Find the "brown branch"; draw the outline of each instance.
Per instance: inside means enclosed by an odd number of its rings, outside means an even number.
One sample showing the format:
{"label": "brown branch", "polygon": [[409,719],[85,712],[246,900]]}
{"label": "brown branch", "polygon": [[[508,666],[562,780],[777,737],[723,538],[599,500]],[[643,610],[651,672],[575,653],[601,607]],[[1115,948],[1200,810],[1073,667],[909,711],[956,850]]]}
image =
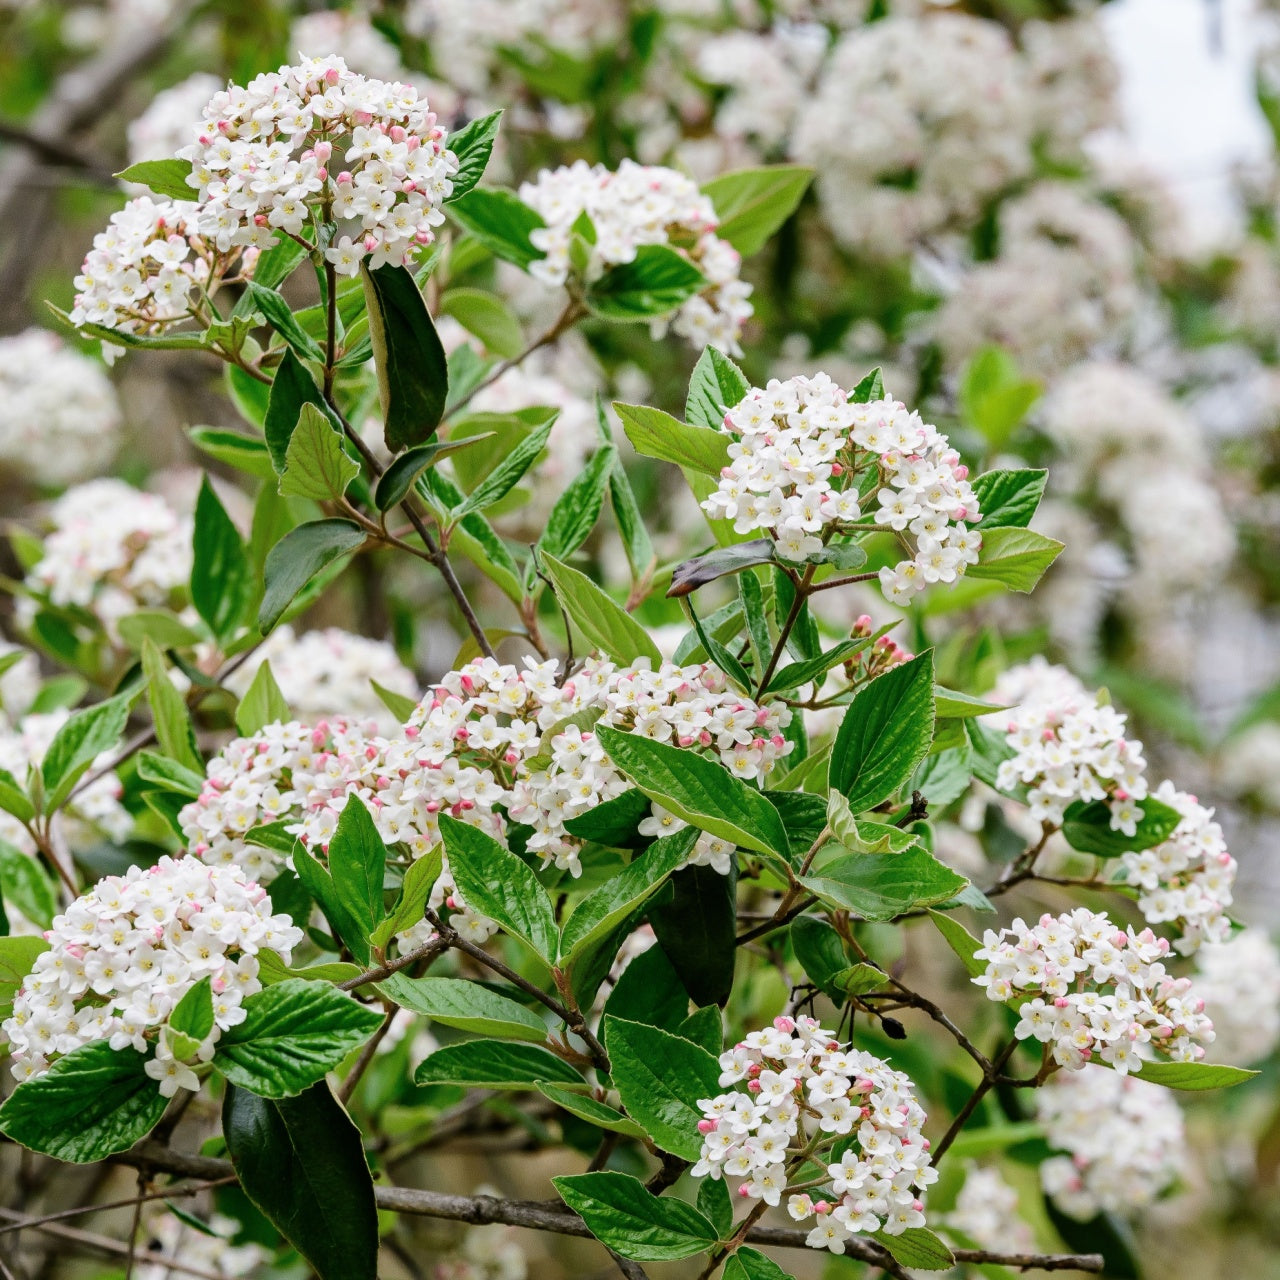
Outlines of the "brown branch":
{"label": "brown branch", "polygon": [[[485,1195],[469,1196],[410,1188],[381,1185],[374,1188],[378,1209],[462,1222],[473,1225],[502,1224],[581,1238],[592,1238],[583,1220],[558,1202],[507,1200]],[[228,1161],[172,1151],[159,1145],[144,1142],[131,1151],[113,1158],[116,1162],[152,1168],[210,1180],[227,1176],[233,1169]],[[1101,1272],[1104,1260],[1097,1254],[1071,1255],[1004,1254],[980,1250],[954,1250],[957,1260],[1031,1269]],[[756,1226],[747,1233],[745,1243],[787,1248],[805,1248],[806,1230]],[[855,1236],[844,1242],[849,1257],[884,1266],[881,1246]]]}

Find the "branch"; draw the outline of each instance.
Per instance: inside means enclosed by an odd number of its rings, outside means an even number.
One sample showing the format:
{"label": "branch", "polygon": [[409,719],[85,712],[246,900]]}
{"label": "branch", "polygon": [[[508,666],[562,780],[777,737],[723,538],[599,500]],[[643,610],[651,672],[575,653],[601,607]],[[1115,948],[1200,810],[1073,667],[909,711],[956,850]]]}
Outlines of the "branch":
{"label": "branch", "polygon": [[[378,1209],[468,1223],[472,1225],[502,1224],[581,1238],[593,1238],[582,1219],[557,1202],[508,1200],[486,1195],[468,1196],[410,1188],[381,1185],[374,1188]],[[131,1151],[112,1158],[115,1162],[212,1180],[233,1174],[231,1162],[172,1151],[161,1145],[145,1141]],[[1027,1269],[1101,1271],[1104,1264],[1100,1254],[1062,1255],[1006,1254],[977,1250],[954,1250],[957,1260]],[[758,1226],[748,1232],[745,1243],[787,1248],[805,1248],[806,1231]],[[845,1242],[847,1256],[883,1267],[883,1251],[875,1242],[854,1236]]]}

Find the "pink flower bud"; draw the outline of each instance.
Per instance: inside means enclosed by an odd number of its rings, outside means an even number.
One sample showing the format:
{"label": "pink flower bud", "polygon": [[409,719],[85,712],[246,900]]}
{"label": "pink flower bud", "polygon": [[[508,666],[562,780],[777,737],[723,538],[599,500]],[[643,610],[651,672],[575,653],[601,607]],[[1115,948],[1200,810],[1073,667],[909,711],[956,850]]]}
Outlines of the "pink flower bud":
{"label": "pink flower bud", "polygon": [[700,1133],[707,1134],[715,1131],[719,1122],[713,1119],[703,1119],[698,1122],[698,1129]]}

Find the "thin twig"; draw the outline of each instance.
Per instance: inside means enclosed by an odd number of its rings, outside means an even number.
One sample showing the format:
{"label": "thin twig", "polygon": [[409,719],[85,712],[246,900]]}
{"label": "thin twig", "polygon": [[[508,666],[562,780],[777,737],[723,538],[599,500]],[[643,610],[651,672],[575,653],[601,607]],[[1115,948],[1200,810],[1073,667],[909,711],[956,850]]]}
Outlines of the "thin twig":
{"label": "thin twig", "polygon": [[0,1235],[41,1227],[46,1224],[89,1214],[133,1206],[138,1203],[162,1199],[176,1199],[195,1195],[217,1186],[233,1183],[237,1180],[233,1173],[222,1178],[200,1182],[189,1187],[169,1188],[110,1202],[80,1206],[36,1217],[26,1217],[14,1214],[15,1220],[5,1225],[0,1225]]}
{"label": "thin twig", "polygon": [[337,1090],[338,1100],[345,1105],[358,1085],[366,1070],[373,1060],[397,1013],[397,1008],[393,1004],[387,1011],[383,1021],[363,1047],[356,1062]]}

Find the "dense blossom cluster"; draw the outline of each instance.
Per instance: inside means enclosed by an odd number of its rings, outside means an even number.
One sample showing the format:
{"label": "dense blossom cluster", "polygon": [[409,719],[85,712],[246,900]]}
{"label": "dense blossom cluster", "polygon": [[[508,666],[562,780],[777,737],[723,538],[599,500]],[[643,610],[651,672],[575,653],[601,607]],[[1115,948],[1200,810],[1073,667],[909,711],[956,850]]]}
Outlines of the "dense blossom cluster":
{"label": "dense blossom cluster", "polygon": [[156,1051],[144,1067],[167,1097],[180,1088],[199,1089],[198,1077],[183,1057],[176,1056],[167,1032],[167,1019],[184,995],[207,976],[211,981],[215,1028],[199,1049],[198,1060],[207,1061],[221,1032],[245,1020],[243,1000],[260,989],[258,952],[268,949],[286,960],[304,935],[285,915],[273,915],[267,892],[234,867],[211,867],[193,858],[164,857],[150,868],[133,867],[123,876],[108,876],[56,918],[46,936],[50,948],[39,955],[15,998],[12,1016],[1,1025],[12,1049],[14,1075],[23,1080],[42,1074],[54,1059],[86,1044],[107,1039],[115,1050]]}
{"label": "dense blossom cluster", "polygon": [[997,343],[1011,353],[1025,372],[1045,379],[1056,378],[1064,366],[1089,356],[1102,344],[1117,337],[1132,320],[1139,298],[1133,267],[1136,246],[1124,220],[1110,208],[1083,197],[1064,183],[1040,182],[1027,193],[1003,206],[1000,216],[1001,256],[971,266],[960,278],[936,319],[936,334],[950,364],[957,366],[987,344]]}
{"label": "dense blossom cluster", "polygon": [[823,551],[830,538],[870,527],[894,531],[908,547],[912,557],[880,571],[880,582],[887,599],[904,604],[933,582],[953,583],[979,556],[982,537],[965,522],[976,523],[982,515],[964,465],[944,434],[891,397],[857,404],[825,374],[770,381],[765,388],[754,388],[725,415],[724,430],[735,437],[719,485],[702,505],[713,516],[733,520],[736,532],[762,531],[773,540],[782,558],[800,562]]}
{"label": "dense blossom cluster", "polygon": [[922,18],[893,17],[848,31],[835,46],[806,110],[800,116],[794,146],[795,157],[818,168],[817,189],[827,223],[839,239],[860,251],[887,256],[906,252],[921,239],[975,217],[985,203],[1030,168],[1030,119],[1015,50],[1001,25],[949,11]]}
{"label": "dense blossom cluster", "polygon": [[76,325],[95,325],[125,334],[148,335],[202,313],[209,317],[203,300],[228,279],[251,277],[259,249],[219,248],[199,229],[197,205],[190,201],[158,201],[150,196],[139,196],[110,217],[108,228],[97,235],[74,283],[77,291],[71,318]]}
{"label": "dense blossom cluster", "polygon": [[[140,1253],[135,1273],[139,1280],[171,1280],[175,1270],[167,1260],[176,1259],[208,1276],[232,1278],[247,1276],[268,1262],[271,1255],[263,1245],[251,1242],[236,1244],[233,1239],[243,1228],[238,1220],[216,1212],[195,1226],[177,1217],[170,1209],[148,1206],[149,1212],[144,1211],[144,1231],[153,1243],[152,1248]],[[151,1261],[150,1256],[156,1247],[167,1259]]]}
{"label": "dense blossom cluster", "polygon": [[33,328],[17,335],[0,339],[0,395],[5,409],[0,418],[0,469],[39,485],[61,486],[105,470],[119,443],[121,412],[114,390],[100,364],[72,350],[47,331]]}
{"label": "dense blossom cluster", "polygon": [[10,725],[26,713],[31,707],[40,692],[41,681],[38,661],[33,653],[0,637],[0,726]]}
{"label": "dense blossom cluster", "polygon": [[[429,1274],[429,1280],[527,1280],[529,1273],[528,1261],[515,1228],[497,1224],[469,1227],[456,1249],[436,1262]],[[491,1188],[478,1188],[477,1194],[496,1194]]]}
{"label": "dense blossom cluster", "polygon": [[1111,812],[1110,828],[1132,837],[1144,812],[1139,804],[1149,794],[1141,741],[1125,738],[1126,718],[1063,668],[1052,666],[1038,655],[1028,663],[1004,672],[993,691],[997,702],[1013,704],[1006,722],[1006,740],[1014,755],[1000,764],[996,784],[1004,791],[1027,785],[1031,816],[1036,820],[1060,826],[1066,809],[1075,801],[1105,801]]}
{"label": "dense blossom cluster", "polygon": [[746,1086],[698,1102],[703,1145],[692,1175],[740,1179],[738,1195],[776,1207],[788,1190],[788,1161],[802,1152],[819,1162],[825,1148],[844,1138],[848,1149],[826,1168],[831,1187],[789,1194],[786,1207],[795,1221],[817,1220],[805,1243],[841,1255],[851,1235],[881,1231],[893,1235],[925,1224],[921,1192],[937,1178],[922,1131],[925,1117],[910,1079],[870,1053],[844,1046],[813,1018],[779,1017],[771,1027],[752,1033],[720,1057],[720,1086]]}
{"label": "dense blossom cluster", "polygon": [[973,979],[993,1001],[1021,1001],[1016,1035],[1020,1039],[1033,1038],[1049,1047],[1053,1062],[1075,1071],[1096,1059],[1111,1065],[1120,1074],[1136,1071],[1157,1052],[1172,1061],[1198,1061],[1214,1038],[1212,1023],[1189,978],[1173,978],[1163,965],[1170,944],[1147,929],[1136,934],[1132,926],[1124,931],[1105,914],[1080,908],[1056,917],[1047,913],[1032,926],[1019,919],[998,933],[988,929],[974,958],[986,961],[985,971]]}
{"label": "dense blossom cluster", "polygon": [[1204,942],[1223,942],[1230,934],[1231,925],[1224,909],[1231,904],[1237,865],[1228,850],[1219,824],[1213,820],[1213,810],[1205,808],[1192,796],[1179,790],[1167,780],[1152,795],[1177,810],[1182,818],[1170,838],[1156,847],[1123,854],[1119,864],[1126,881],[1140,887],[1138,905],[1149,924],[1179,922],[1182,932],[1175,945],[1180,952],[1191,953]]}
{"label": "dense blossom cluster", "polygon": [[709,198],[702,194],[693,180],[675,170],[623,161],[616,172],[581,161],[542,173],[520,187],[520,198],[540,214],[547,225],[530,233],[530,241],[546,256],[530,265],[530,273],[548,285],[559,286],[569,280],[575,223],[585,212],[595,232],[586,273],[591,280],[610,267],[633,261],[641,245],[671,245],[701,271],[708,284],[677,308],[669,323],[672,329],[698,348],[711,344],[736,355],[743,322],[752,315],[751,286],[739,278],[740,255],[728,242],[717,237],[718,216]]}
{"label": "dense blossom cluster", "polygon": [[17,618],[28,625],[43,599],[55,606],[81,608],[95,615],[114,639],[119,620],[141,609],[181,603],[190,579],[192,560],[192,519],[178,514],[162,497],[137,490],[115,478],[101,478],[70,489],[48,511],[52,529],[44,541],[42,558],[28,570],[24,583],[30,594],[18,598]]}
{"label": "dense blossom cluster", "polygon": [[224,253],[237,246],[267,249],[283,235],[300,236],[316,216],[337,222],[342,233],[324,253],[340,274],[354,276],[362,265],[403,264],[413,250],[432,241],[459,162],[445,145],[445,131],[413,86],[363,77],[349,71],[340,57],[308,58],[215,94],[205,109],[193,142],[178,153],[194,165],[189,182],[199,190],[199,206],[194,220],[200,234]]}
{"label": "dense blossom cluster", "polygon": [[[105,837],[117,841],[125,839],[132,829],[132,818],[121,802],[122,784],[116,773],[108,770],[80,787],[59,811],[54,820],[52,833],[59,856],[91,847]],[[25,786],[30,772],[39,769],[50,744],[71,713],[65,709],[28,714],[12,722],[0,713],[0,768]],[[33,855],[36,847],[29,833],[13,814],[0,811],[0,839]],[[93,763],[94,770],[105,767],[113,753],[105,752]],[[15,905],[7,902],[6,909],[12,911]]]}
{"label": "dense blossom cluster", "polygon": [[1103,1211],[1130,1216],[1150,1206],[1177,1179],[1185,1163],[1186,1140],[1182,1113],[1170,1092],[1160,1086],[1091,1065],[1081,1071],[1056,1075],[1034,1093],[1036,1112],[1049,1146],[1066,1153],[1046,1159],[1040,1166],[1042,1186],[1061,1211],[1074,1218],[1087,1221]]}
{"label": "dense blossom cluster", "polygon": [[1231,936],[1227,941],[1204,944],[1197,957],[1196,988],[1214,1022],[1215,1038],[1210,1054],[1215,1061],[1244,1066],[1257,1063],[1269,1057],[1280,1041],[1280,953],[1263,930],[1249,927]]}
{"label": "dense blossom cluster", "polygon": [[[528,662],[522,669],[485,658],[451,673],[425,696],[404,728],[390,738],[378,736],[373,727],[339,720],[269,726],[252,737],[233,740],[210,764],[204,792],[179,815],[191,852],[209,862],[238,864],[256,879],[270,879],[279,864],[278,855],[243,838],[254,826],[282,821],[313,851],[326,849],[349,797],[358,796],[368,805],[382,839],[420,858],[439,841],[438,813],[445,812],[503,839],[507,820],[531,826],[527,848],[577,876],[582,842],[567,831],[566,822],[630,788],[592,734],[596,722],[712,754],[739,777],[759,781],[790,746],[781,734],[791,715],[784,706],[761,707],[728,688],[724,675],[712,666],[619,667],[608,661],[590,660],[562,685],[557,684],[557,662]],[[459,912],[453,924],[482,939],[493,926],[470,912],[453,887],[445,870],[432,899]],[[728,872],[733,847],[725,841],[703,833],[690,859]],[[658,836],[686,825],[654,805],[641,830]]]}
{"label": "dense blossom cluster", "polygon": [[289,709],[305,722],[338,715],[375,720],[382,731],[391,733],[397,725],[396,717],[385,707],[373,687],[374,682],[393,693],[416,699],[417,685],[413,674],[400,662],[391,644],[333,627],[297,633],[290,625],[277,627],[248,662],[233,673],[224,683],[235,695],[243,697],[262,663],[267,661]]}

